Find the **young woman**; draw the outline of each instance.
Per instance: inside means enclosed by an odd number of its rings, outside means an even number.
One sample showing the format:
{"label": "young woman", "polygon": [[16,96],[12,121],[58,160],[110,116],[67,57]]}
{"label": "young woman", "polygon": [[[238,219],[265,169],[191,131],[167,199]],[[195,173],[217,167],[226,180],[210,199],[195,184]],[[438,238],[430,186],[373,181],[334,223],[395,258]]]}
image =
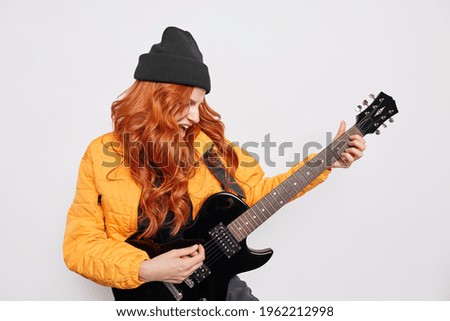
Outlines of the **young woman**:
{"label": "young woman", "polygon": [[[68,268],[99,284],[112,287],[116,299],[147,299],[138,289],[157,281],[166,284],[178,284],[182,282],[201,266],[205,259],[205,249],[200,243],[172,250],[153,256],[125,241],[132,235],[139,239],[150,239],[162,244],[182,238],[184,228],[195,219],[203,203],[210,195],[223,191],[224,184],[205,163],[205,152],[223,164],[228,178],[236,182],[249,206],[254,204],[304,164],[300,163],[285,173],[274,177],[265,177],[262,169],[249,154],[228,142],[224,136],[224,126],[218,113],[207,104],[205,96],[210,90],[209,73],[196,42],[190,33],[170,26],[164,31],[161,42],[152,46],[150,52],[140,56],[133,85],[112,104],[113,131],[94,140],[89,146],[81,161],[75,197],[68,214],[64,242],[64,259]],[[361,136],[352,136],[347,150],[331,167],[347,167],[362,156],[366,144]],[[244,282],[235,277],[230,280],[227,300],[256,300]],[[297,195],[301,195],[325,180],[331,169],[327,169]],[[337,136],[345,132],[345,124],[341,123]]]}

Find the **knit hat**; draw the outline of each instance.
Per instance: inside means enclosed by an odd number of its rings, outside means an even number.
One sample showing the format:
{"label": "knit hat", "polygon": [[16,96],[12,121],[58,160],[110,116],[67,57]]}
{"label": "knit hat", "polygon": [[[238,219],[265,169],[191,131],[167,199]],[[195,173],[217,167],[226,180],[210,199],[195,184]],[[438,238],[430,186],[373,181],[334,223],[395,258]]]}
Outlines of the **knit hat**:
{"label": "knit hat", "polygon": [[203,62],[203,57],[196,42],[190,33],[175,27],[167,27],[163,33],[161,42],[152,46],[150,52],[141,55],[134,75],[135,79],[139,80],[172,83],[203,88],[209,94],[211,87],[208,68]]}

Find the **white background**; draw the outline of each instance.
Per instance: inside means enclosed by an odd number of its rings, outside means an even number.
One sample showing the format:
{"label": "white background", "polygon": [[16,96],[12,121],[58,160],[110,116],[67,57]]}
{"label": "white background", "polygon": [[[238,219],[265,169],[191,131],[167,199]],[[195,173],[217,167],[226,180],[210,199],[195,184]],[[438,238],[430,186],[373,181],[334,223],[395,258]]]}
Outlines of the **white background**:
{"label": "white background", "polygon": [[261,142],[268,133],[276,143],[292,142],[294,146],[283,157],[273,148],[270,156],[276,167],[267,166],[262,148],[250,150],[260,155],[263,166],[270,176],[285,171],[285,164],[311,140],[325,146],[326,132],[335,132],[341,119],[354,124],[354,107],[370,93],[386,92],[394,97],[400,112],[395,122],[378,136],[367,136],[368,148],[363,159],[347,170],[334,170],[327,182],[294,203],[288,205],[248,238],[248,243],[255,248],[272,247],[276,254],[263,268],[242,275],[261,300],[450,300],[450,222],[448,152],[450,105],[450,3],[444,0],[310,1],[142,1],[111,0],[107,1],[3,0],[0,4],[0,137],[1,147],[0,258],[0,300],[112,300],[111,289],[99,286],[67,270],[62,259],[62,242],[67,211],[74,195],[78,165],[88,142],[111,129],[110,106],[114,99],[131,84],[138,57],[159,40],[165,27],[173,25],[190,31],[198,42],[211,73],[212,91],[206,99],[223,116],[229,139],[241,142]]}

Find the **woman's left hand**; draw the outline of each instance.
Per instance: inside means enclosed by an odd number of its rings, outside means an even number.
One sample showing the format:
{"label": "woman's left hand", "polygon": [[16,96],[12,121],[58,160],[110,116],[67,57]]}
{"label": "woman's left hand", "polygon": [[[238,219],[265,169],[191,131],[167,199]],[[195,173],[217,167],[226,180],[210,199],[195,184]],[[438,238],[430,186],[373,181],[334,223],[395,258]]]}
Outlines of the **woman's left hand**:
{"label": "woman's left hand", "polygon": [[[350,146],[341,154],[341,158],[340,158],[332,164],[332,168],[347,168],[351,166],[353,162],[359,159],[363,156],[363,152],[366,148],[365,141],[362,136],[358,135],[352,135],[348,144]],[[346,129],[346,125],[344,121],[341,121],[339,128],[334,140],[340,136],[344,133]]]}

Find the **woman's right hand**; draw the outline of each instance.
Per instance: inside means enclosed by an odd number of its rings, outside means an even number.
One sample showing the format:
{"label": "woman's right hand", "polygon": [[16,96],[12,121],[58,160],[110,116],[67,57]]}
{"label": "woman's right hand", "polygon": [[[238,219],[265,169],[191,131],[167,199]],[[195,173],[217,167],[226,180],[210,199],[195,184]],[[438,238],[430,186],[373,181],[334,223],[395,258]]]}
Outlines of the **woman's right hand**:
{"label": "woman's right hand", "polygon": [[157,281],[173,283],[181,283],[197,269],[202,265],[205,258],[205,252],[203,246],[199,245],[194,245],[186,248],[175,249],[157,256],[148,260],[144,261],[141,265],[139,273],[139,280],[146,282],[150,282]]}

